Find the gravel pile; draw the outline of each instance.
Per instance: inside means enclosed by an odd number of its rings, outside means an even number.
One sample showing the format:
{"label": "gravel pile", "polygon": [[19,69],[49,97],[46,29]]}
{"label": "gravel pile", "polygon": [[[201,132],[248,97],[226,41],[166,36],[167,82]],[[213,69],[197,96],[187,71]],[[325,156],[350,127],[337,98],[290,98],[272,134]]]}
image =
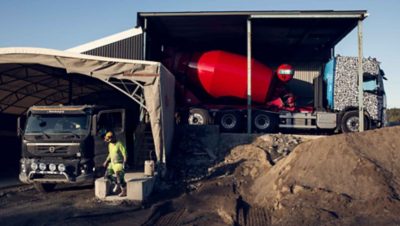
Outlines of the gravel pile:
{"label": "gravel pile", "polygon": [[302,138],[291,135],[289,135],[278,133],[280,134],[265,135],[258,137],[252,144],[252,145],[262,149],[268,153],[269,155],[271,164],[275,164],[278,161],[283,157],[288,155],[296,146],[302,142]]}
{"label": "gravel pile", "polygon": [[[241,135],[242,137],[236,134],[224,134],[220,135],[216,133],[201,133],[198,131],[189,129],[181,138],[178,146],[180,155],[174,160],[174,165],[178,170],[180,178],[189,183],[202,180],[209,177],[214,174],[216,169],[241,159],[248,158],[255,149],[264,152],[269,164],[273,165],[282,158],[290,153],[296,146],[302,142],[301,138],[296,136],[283,134],[275,134],[258,136],[250,135]],[[236,146],[244,146],[238,151],[234,152],[232,148]],[[219,151],[213,152],[212,147]]]}
{"label": "gravel pile", "polygon": [[[358,58],[354,57],[346,57],[340,56],[336,58],[335,74],[334,95],[334,108],[339,111],[343,110],[347,107],[352,106],[358,106]],[[378,106],[379,100],[377,95],[372,93],[368,93],[364,92],[364,105],[366,109],[369,113],[373,119],[380,119],[379,110],[382,106]],[[363,58],[363,67],[364,75],[375,76],[379,75],[380,71],[380,62],[373,58]]]}

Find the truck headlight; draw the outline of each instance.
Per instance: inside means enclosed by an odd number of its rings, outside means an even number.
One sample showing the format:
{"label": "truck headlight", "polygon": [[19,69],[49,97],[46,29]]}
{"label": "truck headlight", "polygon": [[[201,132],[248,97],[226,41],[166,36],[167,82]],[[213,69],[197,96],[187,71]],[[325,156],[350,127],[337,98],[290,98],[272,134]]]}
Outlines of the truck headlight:
{"label": "truck headlight", "polygon": [[21,171],[25,173],[26,171],[26,167],[25,162],[22,162],[21,165]]}
{"label": "truck headlight", "polygon": [[40,163],[39,165],[39,169],[42,171],[46,170],[46,164],[44,163]]}
{"label": "truck headlight", "polygon": [[48,165],[50,166],[49,167],[50,171],[55,171],[57,167],[56,166],[56,165],[52,163]]}
{"label": "truck headlight", "polygon": [[32,162],[30,166],[33,171],[36,171],[38,168],[38,164],[34,162]]}
{"label": "truck headlight", "polygon": [[60,172],[64,172],[66,169],[66,168],[64,164],[60,164],[58,165],[58,169]]}

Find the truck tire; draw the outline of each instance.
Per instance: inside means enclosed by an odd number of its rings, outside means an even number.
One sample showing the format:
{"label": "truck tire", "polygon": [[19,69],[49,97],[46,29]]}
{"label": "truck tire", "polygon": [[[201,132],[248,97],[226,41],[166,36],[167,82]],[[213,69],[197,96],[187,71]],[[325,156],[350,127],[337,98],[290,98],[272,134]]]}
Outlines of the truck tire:
{"label": "truck tire", "polygon": [[[354,132],[358,132],[359,130],[359,112],[357,111],[347,111],[343,116],[341,120],[341,131],[344,133]],[[368,117],[364,115],[364,130],[368,130],[369,128],[369,121]]]}
{"label": "truck tire", "polygon": [[239,112],[229,111],[227,112],[222,112],[218,118],[219,119],[218,121],[220,126],[220,130],[223,132],[238,132],[242,126],[242,118]]}
{"label": "truck tire", "polygon": [[276,131],[278,124],[278,122],[277,115],[274,114],[261,111],[256,111],[253,117],[253,127],[256,132],[265,133],[271,133]]}
{"label": "truck tire", "polygon": [[211,123],[211,118],[207,110],[199,108],[194,108],[189,110],[188,123],[190,125],[207,125]]}
{"label": "truck tire", "polygon": [[35,189],[40,192],[45,193],[53,191],[56,185],[57,184],[51,183],[41,183],[35,182],[34,185]]}

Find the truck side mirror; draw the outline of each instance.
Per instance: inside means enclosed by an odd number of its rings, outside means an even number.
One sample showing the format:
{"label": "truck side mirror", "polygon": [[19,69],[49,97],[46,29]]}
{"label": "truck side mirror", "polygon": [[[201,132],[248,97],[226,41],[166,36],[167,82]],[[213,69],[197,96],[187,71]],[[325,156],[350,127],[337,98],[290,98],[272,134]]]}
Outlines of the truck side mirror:
{"label": "truck side mirror", "polygon": [[377,89],[377,92],[376,90],[377,95],[381,96],[384,95],[385,95],[385,91],[381,89]]}
{"label": "truck side mirror", "polygon": [[91,132],[93,136],[96,136],[97,132],[97,115],[93,115],[92,118],[92,128]]}

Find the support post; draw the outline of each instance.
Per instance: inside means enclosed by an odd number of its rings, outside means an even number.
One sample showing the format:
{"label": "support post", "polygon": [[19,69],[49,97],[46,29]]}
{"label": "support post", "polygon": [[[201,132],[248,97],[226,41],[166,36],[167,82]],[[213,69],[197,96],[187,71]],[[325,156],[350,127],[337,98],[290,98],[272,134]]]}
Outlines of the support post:
{"label": "support post", "polygon": [[250,134],[252,129],[251,127],[252,123],[252,114],[251,107],[252,98],[251,89],[251,74],[252,76],[251,67],[252,50],[251,47],[252,40],[251,29],[251,22],[250,17],[247,21],[247,133]]}
{"label": "support post", "polygon": [[362,19],[359,19],[358,24],[358,89],[358,96],[359,116],[359,130],[360,132],[364,131],[364,103],[363,96],[364,98],[363,83],[363,42],[362,23]]}
{"label": "support post", "polygon": [[146,57],[147,57],[146,55],[147,47],[146,49],[147,41],[147,18],[144,18],[144,22],[143,35],[143,60],[147,60]]}
{"label": "support post", "polygon": [[73,93],[73,87],[72,80],[71,76],[68,76],[68,104],[70,105],[74,104],[72,103]]}

